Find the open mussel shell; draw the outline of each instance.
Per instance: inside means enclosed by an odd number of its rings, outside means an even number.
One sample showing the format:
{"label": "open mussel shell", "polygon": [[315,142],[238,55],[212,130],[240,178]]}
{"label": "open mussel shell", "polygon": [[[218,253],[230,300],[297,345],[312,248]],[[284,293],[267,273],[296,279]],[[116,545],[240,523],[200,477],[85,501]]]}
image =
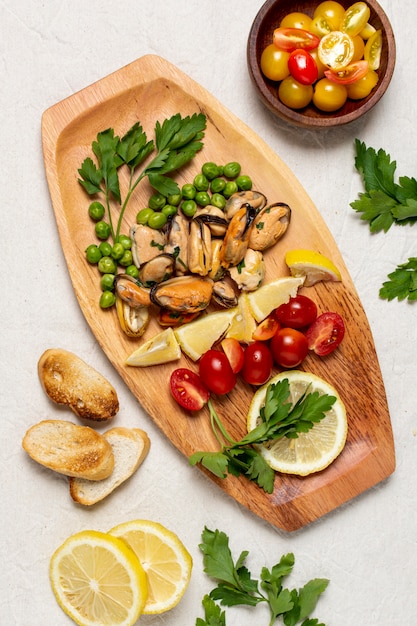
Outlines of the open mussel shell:
{"label": "open mussel shell", "polygon": [[223,276],[225,277],[215,282],[213,288],[213,299],[216,303],[225,308],[233,308],[237,306],[239,293],[238,292],[237,286],[230,276]]}
{"label": "open mussel shell", "polygon": [[185,275],[176,277],[155,285],[151,288],[150,297],[153,303],[161,307],[174,311],[191,313],[204,310],[209,305],[212,295],[214,282],[210,278],[193,275]]}
{"label": "open mussel shell", "polygon": [[128,303],[124,301],[119,297],[116,297],[116,307],[118,319],[123,332],[128,336],[133,338],[137,338],[142,336],[148,326],[150,319],[149,307],[146,306],[135,308],[130,307]]}

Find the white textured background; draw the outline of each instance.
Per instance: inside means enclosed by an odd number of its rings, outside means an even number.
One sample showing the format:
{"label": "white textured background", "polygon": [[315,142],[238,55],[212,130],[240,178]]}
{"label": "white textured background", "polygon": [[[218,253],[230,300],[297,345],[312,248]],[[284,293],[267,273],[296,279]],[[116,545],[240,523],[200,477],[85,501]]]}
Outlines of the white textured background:
{"label": "white textured background", "polygon": [[[174,0],[125,0],[121,2],[66,0],[4,0],[0,3],[1,129],[1,330],[2,336],[0,366],[1,394],[0,496],[1,510],[0,624],[7,626],[68,626],[71,622],[57,606],[49,586],[48,567],[52,551],[70,534],[89,527],[104,530],[120,522],[137,517],[158,520],[179,534],[195,559],[189,590],[179,606],[165,615],[141,618],[143,625],[194,626],[196,617],[202,616],[201,598],[214,586],[203,572],[198,545],[203,527],[219,528],[230,535],[233,552],[249,549],[248,566],[256,576],[263,565],[272,566],[284,552],[294,551],[296,562],[291,582],[296,587],[317,576],[330,578],[330,583],[314,614],[329,626],[415,626],[417,622],[417,435],[416,384],[417,304],[381,301],[378,288],[397,264],[417,255],[417,227],[393,227],[389,233],[370,236],[368,228],[348,206],[363,188],[353,165],[355,136],[374,148],[384,148],[397,161],[398,173],[417,177],[415,107],[417,88],[413,75],[416,55],[417,6],[413,0],[380,2],[392,23],[397,43],[397,64],[393,81],[382,102],[362,123],[317,134],[291,128],[275,120],[257,99],[246,70],[246,42],[251,24],[262,3],[254,0]],[[196,470],[161,435],[107,361],[86,324],[74,296],[60,246],[44,174],[40,130],[41,115],[48,107],[147,53],[160,54],[195,79],[262,137],[290,166],[324,216],[344,256],[370,322],[384,378],[396,444],[397,470],[389,479],[324,518],[295,533],[280,532],[236,504]],[[145,428],[152,439],[151,453],[135,479],[92,510],[79,510],[70,501],[65,481],[31,462],[20,447],[26,428],[42,419],[62,416],[41,391],[36,370],[38,358],[46,348],[55,346],[71,349],[103,373],[117,388],[121,404],[119,423]],[[268,623],[267,610],[227,609],[227,626]]]}

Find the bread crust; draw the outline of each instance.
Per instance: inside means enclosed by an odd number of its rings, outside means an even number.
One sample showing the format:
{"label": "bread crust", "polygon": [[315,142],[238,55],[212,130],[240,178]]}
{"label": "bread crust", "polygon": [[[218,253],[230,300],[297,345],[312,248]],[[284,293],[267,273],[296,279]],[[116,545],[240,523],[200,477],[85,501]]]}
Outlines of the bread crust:
{"label": "bread crust", "polygon": [[102,480],[110,476],[114,468],[114,458],[112,446],[106,438],[90,427],[78,425],[62,420],[44,420],[30,427],[23,438],[22,447],[34,461],[56,472],[71,477],[85,478],[92,481]]}
{"label": "bread crust", "polygon": [[106,421],[112,419],[119,409],[119,400],[115,389],[105,377],[73,353],[59,348],[52,348],[45,351],[41,356],[38,362],[38,374],[42,387],[50,399],[57,404],[68,406],[79,418],[97,421]]}

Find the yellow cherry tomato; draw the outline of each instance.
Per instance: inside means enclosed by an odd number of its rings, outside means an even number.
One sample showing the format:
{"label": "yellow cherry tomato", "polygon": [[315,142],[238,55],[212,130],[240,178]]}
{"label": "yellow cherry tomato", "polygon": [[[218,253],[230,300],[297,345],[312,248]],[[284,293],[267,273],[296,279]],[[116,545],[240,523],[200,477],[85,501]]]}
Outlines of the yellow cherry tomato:
{"label": "yellow cherry tomato", "polygon": [[331,69],[338,70],[350,63],[354,54],[354,44],[352,38],[348,35],[340,31],[333,31],[321,39],[318,48],[318,55],[322,63]]}
{"label": "yellow cherry tomato", "polygon": [[325,16],[318,15],[312,19],[309,31],[321,38],[331,32],[333,28],[330,23]]}
{"label": "yellow cherry tomato", "polygon": [[360,33],[359,33],[362,38],[366,41],[367,40],[375,33],[376,29],[371,24],[367,23]]}
{"label": "yellow cherry tomato", "polygon": [[288,60],[291,53],[278,49],[274,44],[270,44],[263,50],[260,61],[261,70],[265,77],[273,81],[281,81],[289,75]]}
{"label": "yellow cherry tomato", "polygon": [[338,30],[341,22],[343,18],[345,12],[345,8],[338,2],[331,0],[325,0],[318,5],[314,11],[313,18],[320,16],[324,17],[327,21],[332,26],[332,30]]}
{"label": "yellow cherry tomato", "polygon": [[312,85],[303,85],[297,81],[291,76],[287,76],[280,84],[278,91],[279,98],[284,105],[292,109],[300,109],[306,107],[311,102],[313,95],[313,89]]}
{"label": "yellow cherry tomato", "polygon": [[381,30],[377,30],[368,40],[365,46],[364,57],[368,62],[370,69],[375,70],[379,69],[382,49],[382,34]]}
{"label": "yellow cherry tomato", "polygon": [[318,71],[318,79],[323,78],[324,74],[324,73],[328,68],[327,66],[323,64],[319,58],[318,54],[318,50],[317,48],[309,51],[310,55],[312,56],[316,63]]}
{"label": "yellow cherry tomato", "polygon": [[365,44],[363,38],[359,35],[354,36],[352,39],[354,47],[354,53],[351,62],[352,63],[362,60],[364,56]]}
{"label": "yellow cherry tomato", "polygon": [[368,22],[370,15],[370,10],[368,6],[365,2],[356,2],[349,7],[345,12],[340,25],[340,30],[353,37],[361,32]]}
{"label": "yellow cherry tomato", "polygon": [[332,82],[326,78],[323,78],[316,83],[313,96],[313,102],[316,107],[322,111],[327,112],[333,112],[341,108],[345,103],[347,99],[347,88],[343,85]]}
{"label": "yellow cherry tomato", "polygon": [[353,100],[359,100],[367,97],[372,91],[378,82],[379,78],[377,72],[370,70],[365,76],[354,83],[347,86],[347,93],[349,98]]}
{"label": "yellow cherry tomato", "polygon": [[312,19],[311,17],[301,12],[293,12],[286,15],[282,20],[279,27],[284,27],[297,28],[305,30],[310,30],[310,27]]}

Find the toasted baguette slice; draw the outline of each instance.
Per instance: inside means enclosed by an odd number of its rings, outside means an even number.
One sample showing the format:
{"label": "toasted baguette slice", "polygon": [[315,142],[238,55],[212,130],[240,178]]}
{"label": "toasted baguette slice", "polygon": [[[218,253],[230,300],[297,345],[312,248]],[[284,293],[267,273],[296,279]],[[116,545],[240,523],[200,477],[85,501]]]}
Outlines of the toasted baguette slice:
{"label": "toasted baguette slice", "polygon": [[114,466],[114,456],[112,446],[106,438],[88,426],[80,426],[64,420],[44,420],[29,428],[24,437],[22,443],[23,448],[33,460],[46,467],[67,476],[85,478],[92,481],[98,481],[106,478],[112,473]]}
{"label": "toasted baguette slice", "polygon": [[150,447],[150,441],[146,433],[139,429],[131,428],[115,427],[102,434],[112,446],[115,462],[113,473],[107,478],[99,482],[76,478],[70,478],[70,494],[73,500],[81,504],[88,506],[92,505],[102,500],[112,492],[122,483],[128,479],[139,467],[147,455]]}
{"label": "toasted baguette slice", "polygon": [[79,417],[96,421],[105,421],[110,419],[119,411],[119,401],[114,387],[97,371],[74,354],[62,349],[48,349],[41,356],[38,363],[38,372],[41,384],[46,393],[53,402],[67,406]]}

